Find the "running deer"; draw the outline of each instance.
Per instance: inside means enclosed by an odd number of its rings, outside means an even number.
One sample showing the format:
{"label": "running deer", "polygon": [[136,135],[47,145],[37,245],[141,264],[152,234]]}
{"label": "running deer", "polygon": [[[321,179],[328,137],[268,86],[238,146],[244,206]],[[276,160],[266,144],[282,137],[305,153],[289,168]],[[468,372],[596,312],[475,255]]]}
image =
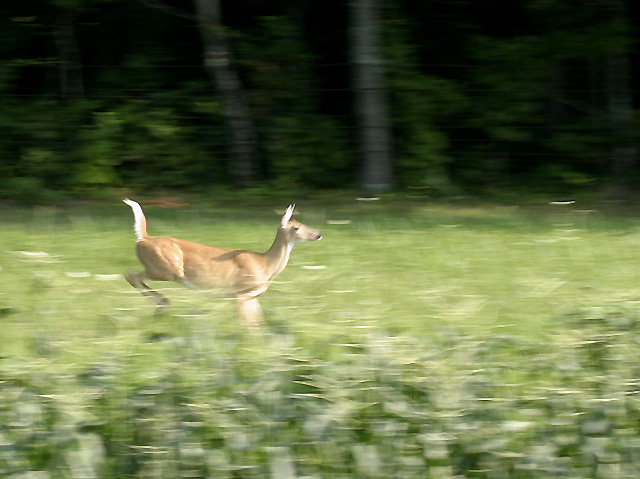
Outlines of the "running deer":
{"label": "running deer", "polygon": [[320,232],[292,219],[294,205],[289,206],[284,214],[272,245],[265,253],[258,253],[245,250],[221,249],[170,237],[152,237],[147,234],[146,218],[140,205],[134,201],[125,198],[124,202],[132,208],[135,222],[134,230],[137,237],[136,250],[137,255],[145,270],[139,273],[127,273],[125,277],[128,282],[156,305],[156,313],[162,313],[168,306],[169,302],[165,297],[145,284],[144,280],[176,281],[190,288],[209,290],[228,297],[235,297],[239,316],[250,325],[257,325],[262,317],[258,297],[267,291],[271,283],[285,268],[295,243],[320,240],[322,236]]}

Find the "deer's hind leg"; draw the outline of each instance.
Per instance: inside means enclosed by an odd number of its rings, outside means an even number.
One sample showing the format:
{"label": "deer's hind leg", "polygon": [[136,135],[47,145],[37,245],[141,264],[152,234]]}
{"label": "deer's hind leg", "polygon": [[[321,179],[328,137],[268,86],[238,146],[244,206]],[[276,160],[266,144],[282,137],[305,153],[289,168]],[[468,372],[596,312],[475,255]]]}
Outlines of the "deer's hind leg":
{"label": "deer's hind leg", "polygon": [[126,280],[152,302],[156,305],[156,309],[155,313],[156,315],[164,313],[168,309],[169,305],[168,299],[144,283],[144,279],[150,279],[145,271],[139,273],[128,272],[125,275]]}
{"label": "deer's hind leg", "polygon": [[169,303],[168,299],[144,283],[145,280],[168,281],[181,280],[184,276],[184,268],[182,252],[180,248],[174,243],[169,243],[165,248],[159,248],[152,238],[136,243],[136,253],[145,270],[139,273],[128,273],[124,276],[130,284],[153,302],[156,306],[156,314],[164,313],[168,309]]}

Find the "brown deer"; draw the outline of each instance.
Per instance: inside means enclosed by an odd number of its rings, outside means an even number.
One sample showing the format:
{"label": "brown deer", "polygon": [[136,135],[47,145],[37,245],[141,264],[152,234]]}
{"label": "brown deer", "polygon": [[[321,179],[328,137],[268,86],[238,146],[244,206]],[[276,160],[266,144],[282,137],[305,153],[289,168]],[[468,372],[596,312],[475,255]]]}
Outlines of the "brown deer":
{"label": "brown deer", "polygon": [[269,249],[263,253],[241,250],[221,249],[171,237],[152,237],[147,234],[146,218],[140,205],[134,201],[125,198],[124,202],[132,208],[135,222],[134,229],[137,237],[136,250],[137,255],[145,270],[139,273],[127,273],[125,277],[129,283],[157,305],[156,313],[163,312],[168,306],[169,302],[165,297],[145,284],[144,280],[175,281],[191,288],[209,290],[227,297],[235,297],[240,317],[250,325],[257,325],[262,317],[258,297],[267,291],[272,281],[283,271],[287,264],[294,245],[299,242],[320,240],[322,236],[320,232],[292,219],[294,205],[289,206],[282,217],[273,243]]}

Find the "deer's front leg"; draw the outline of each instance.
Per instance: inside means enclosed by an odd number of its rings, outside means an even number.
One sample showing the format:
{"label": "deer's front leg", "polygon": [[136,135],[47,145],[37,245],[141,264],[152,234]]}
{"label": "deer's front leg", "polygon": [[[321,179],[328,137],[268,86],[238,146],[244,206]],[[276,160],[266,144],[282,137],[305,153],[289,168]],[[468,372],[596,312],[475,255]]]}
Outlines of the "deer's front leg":
{"label": "deer's front leg", "polygon": [[143,280],[148,278],[145,272],[137,273],[128,272],[125,276],[126,280],[135,288],[152,301],[156,305],[156,309],[155,313],[156,315],[164,313],[168,309],[169,305],[168,299],[144,283]]}
{"label": "deer's front leg", "polygon": [[237,308],[239,315],[247,325],[253,328],[257,328],[262,320],[262,311],[257,298],[253,297],[239,296],[236,297]]}

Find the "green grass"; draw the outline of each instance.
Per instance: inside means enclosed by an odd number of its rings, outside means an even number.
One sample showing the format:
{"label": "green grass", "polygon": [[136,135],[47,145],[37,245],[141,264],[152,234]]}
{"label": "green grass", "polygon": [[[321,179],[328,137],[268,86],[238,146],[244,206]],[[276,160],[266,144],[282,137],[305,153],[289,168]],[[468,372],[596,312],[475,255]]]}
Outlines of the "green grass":
{"label": "green grass", "polygon": [[[125,477],[318,478],[455,477],[637,477],[640,460],[640,292],[636,262],[640,225],[636,217],[567,208],[530,209],[389,203],[383,202],[312,203],[298,206],[298,219],[324,232],[323,242],[298,245],[286,270],[261,300],[266,319],[260,334],[252,334],[236,319],[233,304],[169,284],[156,283],[174,303],[170,314],[154,318],[152,305],[121,278],[124,271],[138,269],[130,209],[123,206],[17,209],[0,209],[0,477]],[[254,206],[195,206],[176,211],[145,207],[151,235],[170,235],[218,246],[266,250],[279,220],[273,205]]]}

